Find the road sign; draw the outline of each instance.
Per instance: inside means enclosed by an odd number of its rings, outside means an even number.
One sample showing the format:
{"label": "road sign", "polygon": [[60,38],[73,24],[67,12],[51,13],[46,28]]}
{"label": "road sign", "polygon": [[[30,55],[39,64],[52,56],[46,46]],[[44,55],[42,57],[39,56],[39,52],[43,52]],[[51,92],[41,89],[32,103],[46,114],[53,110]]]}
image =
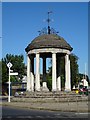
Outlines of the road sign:
{"label": "road sign", "polygon": [[12,72],[14,71],[10,69],[10,72]]}
{"label": "road sign", "polygon": [[18,75],[18,73],[16,72],[14,73],[10,73],[10,75]]}
{"label": "road sign", "polygon": [[12,67],[12,63],[9,62],[7,65],[8,68],[11,68]]}

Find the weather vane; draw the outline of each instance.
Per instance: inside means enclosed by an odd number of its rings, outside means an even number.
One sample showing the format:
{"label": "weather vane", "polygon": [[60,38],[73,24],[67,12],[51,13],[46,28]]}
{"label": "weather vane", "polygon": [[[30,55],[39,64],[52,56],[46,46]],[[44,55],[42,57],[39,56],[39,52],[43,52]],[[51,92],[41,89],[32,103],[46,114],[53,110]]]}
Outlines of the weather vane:
{"label": "weather vane", "polygon": [[43,28],[41,31],[37,31],[39,32],[39,35],[48,34],[57,34],[59,32],[57,32],[52,28],[50,28],[50,23],[52,20],[50,18],[50,14],[54,13],[51,11],[46,12],[48,13],[48,18],[46,20],[48,24],[48,30],[47,28]]}
{"label": "weather vane", "polygon": [[47,18],[48,26],[49,26],[51,21],[50,16],[51,12],[52,13],[54,12],[50,11],[48,13],[48,20]]}
{"label": "weather vane", "polygon": [[50,21],[51,23],[50,15],[52,12],[53,11],[48,11],[48,20],[47,18],[48,26],[48,34],[50,34]]}

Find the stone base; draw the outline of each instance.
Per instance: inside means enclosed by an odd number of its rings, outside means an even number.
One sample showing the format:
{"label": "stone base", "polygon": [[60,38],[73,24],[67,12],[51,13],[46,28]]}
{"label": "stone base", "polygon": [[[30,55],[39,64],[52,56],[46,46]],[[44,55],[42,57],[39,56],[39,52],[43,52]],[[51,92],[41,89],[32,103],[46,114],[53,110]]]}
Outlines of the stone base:
{"label": "stone base", "polygon": [[70,92],[72,90],[70,89],[65,89],[65,92]]}
{"label": "stone base", "polygon": [[56,89],[52,89],[52,92],[56,92],[57,90]]}
{"label": "stone base", "polygon": [[58,89],[57,88],[57,92],[60,92],[62,90]]}
{"label": "stone base", "polygon": [[49,90],[47,87],[47,83],[45,82],[43,82],[43,86],[41,87],[41,91],[46,92],[50,91]]}
{"label": "stone base", "polygon": [[34,91],[39,92],[42,90],[38,89]]}
{"label": "stone base", "polygon": [[43,88],[42,86],[41,91],[45,92],[49,92],[49,89],[44,87]]}

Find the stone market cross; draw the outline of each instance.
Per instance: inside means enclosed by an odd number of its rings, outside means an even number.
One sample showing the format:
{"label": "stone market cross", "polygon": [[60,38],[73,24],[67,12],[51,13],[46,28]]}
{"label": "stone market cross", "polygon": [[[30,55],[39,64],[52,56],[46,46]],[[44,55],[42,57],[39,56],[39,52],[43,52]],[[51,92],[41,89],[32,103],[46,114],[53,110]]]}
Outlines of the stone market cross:
{"label": "stone market cross", "polygon": [[[61,91],[61,85],[60,68],[60,59],[63,55],[65,58],[65,90],[71,91],[71,81],[70,64],[70,60],[69,56],[73,48],[63,39],[65,38],[63,38],[56,34],[58,33],[52,28],[51,29],[49,25],[48,24],[48,29],[45,29],[41,31],[40,35],[33,40],[32,41],[26,48],[25,50],[27,54],[27,91],[32,91],[32,93],[35,89],[35,91],[39,91],[41,90],[40,83],[40,58],[44,59],[43,60],[43,83],[42,90],[44,91],[48,91],[47,85],[46,74],[46,58],[52,58],[52,91]],[[36,68],[35,81],[34,78],[34,59],[36,56]],[[50,13],[49,11],[48,13]]]}

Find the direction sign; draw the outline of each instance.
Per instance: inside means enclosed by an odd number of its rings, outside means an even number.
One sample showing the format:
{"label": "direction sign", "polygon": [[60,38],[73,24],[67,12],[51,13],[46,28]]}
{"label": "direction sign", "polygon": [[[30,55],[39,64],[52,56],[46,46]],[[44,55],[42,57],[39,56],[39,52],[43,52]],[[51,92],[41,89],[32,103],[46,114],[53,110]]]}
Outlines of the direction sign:
{"label": "direction sign", "polygon": [[7,65],[8,68],[11,68],[12,67],[12,63],[9,62]]}
{"label": "direction sign", "polygon": [[10,69],[10,72],[12,72],[14,71]]}
{"label": "direction sign", "polygon": [[16,72],[14,73],[10,73],[10,75],[18,75],[18,73]]}

